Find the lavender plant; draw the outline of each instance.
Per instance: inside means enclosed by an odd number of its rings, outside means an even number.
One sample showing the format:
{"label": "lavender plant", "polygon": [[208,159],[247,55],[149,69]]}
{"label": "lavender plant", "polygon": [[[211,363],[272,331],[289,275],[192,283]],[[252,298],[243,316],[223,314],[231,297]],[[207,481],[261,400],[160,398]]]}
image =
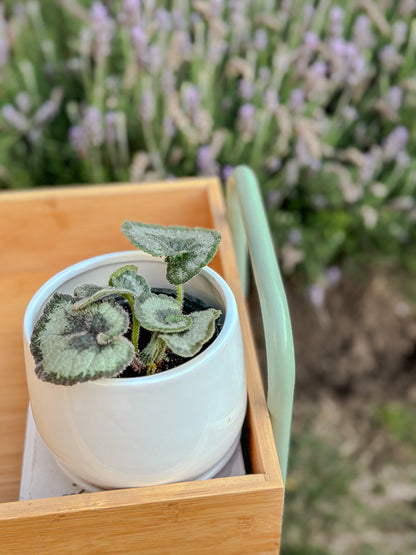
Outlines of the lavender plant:
{"label": "lavender plant", "polygon": [[[129,264],[118,269],[110,276],[108,286],[102,287],[92,284],[79,285],[72,295],[55,293],[49,301],[33,330],[30,348],[36,364],[35,371],[40,379],[57,384],[68,385],[101,378],[118,376],[128,368],[140,375],[153,374],[162,371],[162,364],[173,354],[186,359],[195,356],[213,336],[215,331],[215,322],[221,314],[219,310],[208,308],[185,314],[183,310],[183,294],[182,285],[197,274],[214,256],[221,238],[219,233],[210,229],[173,226],[165,227],[126,221],[121,229],[135,246],[152,255],[164,257],[167,264],[167,280],[176,286],[176,298],[166,294],[153,292],[143,276],[138,274],[138,267]],[[140,329],[151,332],[147,342],[140,341]]]}
{"label": "lavender plant", "polygon": [[0,10],[0,184],[4,187],[20,187],[52,183],[155,180],[195,174],[228,176],[236,164],[247,162],[258,175],[284,271],[288,274],[301,270],[313,286],[310,297],[319,303],[343,259],[364,253],[394,256],[414,266],[416,164],[415,157],[416,85],[413,70],[416,42],[416,5],[414,0],[356,0],[349,2],[286,0],[281,2],[234,0],[158,1],[148,0],[31,2],[21,3],[4,2]]}

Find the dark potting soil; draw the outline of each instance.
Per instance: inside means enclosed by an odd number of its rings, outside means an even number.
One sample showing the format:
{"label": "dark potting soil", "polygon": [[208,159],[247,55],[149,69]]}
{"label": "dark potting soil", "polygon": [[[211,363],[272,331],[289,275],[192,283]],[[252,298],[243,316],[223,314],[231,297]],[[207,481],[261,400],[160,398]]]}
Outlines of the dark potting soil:
{"label": "dark potting soil", "polygon": [[[158,368],[158,372],[163,372],[176,367],[192,359],[182,357],[173,353],[167,348],[164,358]],[[202,301],[198,298],[191,295],[185,294],[183,304],[183,312],[187,314],[198,311],[205,310],[212,307]],[[224,324],[225,315],[222,313],[215,323],[215,331],[213,336],[202,348],[198,354],[202,352],[211,345],[220,332]],[[123,378],[130,377],[137,377],[147,374],[133,362],[119,377]],[[139,351],[149,342],[151,334],[148,330],[141,328],[139,338]],[[176,291],[170,289],[160,288],[152,288],[152,293],[165,294],[176,298]]]}

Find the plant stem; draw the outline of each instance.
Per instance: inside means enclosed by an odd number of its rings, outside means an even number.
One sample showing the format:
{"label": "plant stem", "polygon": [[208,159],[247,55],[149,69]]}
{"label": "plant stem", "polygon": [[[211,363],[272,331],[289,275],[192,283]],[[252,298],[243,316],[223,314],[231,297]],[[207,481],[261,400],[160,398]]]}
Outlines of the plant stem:
{"label": "plant stem", "polygon": [[140,327],[139,322],[133,313],[133,323],[132,336],[131,340],[134,346],[136,354],[138,355],[139,353],[138,347],[138,343]]}
{"label": "plant stem", "polygon": [[131,341],[134,347],[136,354],[139,355],[138,344],[140,329],[140,324],[138,319],[136,318],[134,310],[134,298],[129,295],[123,295],[129,303],[131,309],[132,315],[132,332]]}
{"label": "plant stem", "polygon": [[160,337],[158,332],[152,332],[150,340],[146,347],[145,347],[141,353],[141,359],[143,363],[146,367],[146,374],[148,375],[156,373],[158,364],[160,363],[162,359],[166,349],[166,344]]}
{"label": "plant stem", "polygon": [[177,285],[177,300],[181,305],[181,309],[183,305],[183,291],[182,284],[178,284],[180,285]]}

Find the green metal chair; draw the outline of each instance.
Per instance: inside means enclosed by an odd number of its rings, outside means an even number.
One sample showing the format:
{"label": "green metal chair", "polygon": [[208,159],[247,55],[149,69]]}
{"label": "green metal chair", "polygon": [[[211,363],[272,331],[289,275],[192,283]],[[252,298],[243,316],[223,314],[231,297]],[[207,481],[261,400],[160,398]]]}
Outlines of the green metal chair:
{"label": "green metal chair", "polygon": [[284,484],[287,472],[295,377],[295,366],[292,330],[286,296],[279,269],[258,183],[255,175],[249,167],[239,166],[234,171],[227,183],[226,192],[227,211],[235,248],[239,272],[243,288],[247,294],[249,279],[249,269],[247,252],[249,253],[254,278],[259,298],[264,330],[267,358],[267,402]]}

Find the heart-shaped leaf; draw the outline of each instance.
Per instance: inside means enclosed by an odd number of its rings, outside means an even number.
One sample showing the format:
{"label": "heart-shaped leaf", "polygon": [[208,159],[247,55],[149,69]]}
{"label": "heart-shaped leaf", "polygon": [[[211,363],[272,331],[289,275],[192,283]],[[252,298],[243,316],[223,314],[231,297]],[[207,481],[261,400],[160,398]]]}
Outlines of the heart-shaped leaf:
{"label": "heart-shaped leaf", "polygon": [[114,287],[131,291],[135,297],[138,297],[144,293],[150,292],[150,287],[144,277],[138,274],[138,268],[133,265],[126,265],[116,270],[109,278],[109,285]]}
{"label": "heart-shaped leaf", "polygon": [[80,382],[118,375],[130,364],[134,356],[134,346],[122,335],[127,331],[129,324],[129,315],[119,306],[109,302],[95,303],[83,310],[74,311],[73,308],[77,301],[70,295],[54,294],[34,328],[31,340],[31,350],[36,364],[35,371],[40,379],[58,384],[69,385]]}
{"label": "heart-shaped leaf", "polygon": [[135,315],[141,326],[150,331],[169,333],[179,332],[185,330],[191,326],[193,320],[188,316],[181,313],[181,305],[175,298],[162,294],[147,293],[136,299],[134,306]]}
{"label": "heart-shaped leaf", "polygon": [[215,320],[221,315],[221,311],[212,308],[202,311],[194,312],[188,315],[192,318],[192,323],[191,327],[184,331],[179,333],[167,334],[163,333],[160,337],[164,340],[171,351],[176,354],[185,358],[191,357],[197,354],[205,343],[212,337],[215,331]]}
{"label": "heart-shaped leaf", "polygon": [[222,235],[215,230],[202,228],[190,228],[179,226],[161,226],[153,224],[146,224],[126,220],[122,227],[122,231],[133,245],[154,256],[166,257],[167,267],[167,278],[170,283],[177,285],[183,284],[194,276],[198,274],[201,269],[209,263],[215,254]]}

